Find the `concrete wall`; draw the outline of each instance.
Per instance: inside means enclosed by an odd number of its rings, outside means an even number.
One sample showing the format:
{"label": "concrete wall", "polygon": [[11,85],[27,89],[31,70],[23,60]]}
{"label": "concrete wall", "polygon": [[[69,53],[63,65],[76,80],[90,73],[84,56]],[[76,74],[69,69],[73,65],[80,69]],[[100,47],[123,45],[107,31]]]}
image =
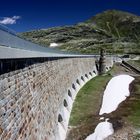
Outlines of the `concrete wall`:
{"label": "concrete wall", "polygon": [[[66,58],[64,59],[59,59],[51,61],[46,61],[42,63],[36,63],[22,69],[15,70],[4,74],[0,75],[0,139],[5,140],[57,140],[64,139],[67,129],[70,114],[73,102],[79,89],[90,79],[97,75],[97,71],[95,65],[95,58]],[[107,65],[108,69],[112,66],[112,62],[108,58]]]}

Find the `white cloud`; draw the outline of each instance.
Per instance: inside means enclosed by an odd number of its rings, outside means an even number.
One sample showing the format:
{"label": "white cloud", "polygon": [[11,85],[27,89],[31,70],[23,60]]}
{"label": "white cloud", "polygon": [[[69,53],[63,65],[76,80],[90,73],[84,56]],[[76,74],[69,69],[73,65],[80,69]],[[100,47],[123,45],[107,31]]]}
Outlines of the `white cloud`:
{"label": "white cloud", "polygon": [[2,21],[1,19],[0,22],[0,23],[5,25],[10,24],[16,24],[17,20],[21,18],[20,16],[15,16],[11,17],[3,17]]}

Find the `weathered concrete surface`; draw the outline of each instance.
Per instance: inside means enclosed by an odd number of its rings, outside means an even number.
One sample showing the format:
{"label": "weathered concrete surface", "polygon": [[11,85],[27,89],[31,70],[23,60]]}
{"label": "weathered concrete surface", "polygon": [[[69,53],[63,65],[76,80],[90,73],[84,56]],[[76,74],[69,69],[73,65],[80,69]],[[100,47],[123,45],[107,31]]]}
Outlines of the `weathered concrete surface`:
{"label": "weathered concrete surface", "polygon": [[[39,63],[29,66],[28,67],[4,74],[0,76],[0,139],[5,140],[60,140],[59,133],[59,125],[64,125],[65,129],[65,121],[68,122],[65,117],[63,112],[63,108],[69,108],[70,105],[69,98],[73,99],[77,95],[73,95],[76,90],[79,83],[81,84],[89,79],[89,77],[94,77],[94,74],[97,73],[95,65],[95,58],[69,58],[65,59],[60,59],[52,61],[48,61],[43,63]],[[112,65],[112,63],[109,59],[107,62],[108,70]],[[64,104],[64,99],[68,102]],[[60,114],[62,118],[58,117]]]}

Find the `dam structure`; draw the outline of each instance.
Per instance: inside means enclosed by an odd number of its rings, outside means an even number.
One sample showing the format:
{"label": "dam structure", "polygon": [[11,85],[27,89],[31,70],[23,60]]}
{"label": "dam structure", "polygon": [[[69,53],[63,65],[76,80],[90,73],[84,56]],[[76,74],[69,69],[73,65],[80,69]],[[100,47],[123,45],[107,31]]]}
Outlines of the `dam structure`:
{"label": "dam structure", "polygon": [[[70,114],[72,109],[72,106],[78,92],[81,88],[85,84],[91,79],[98,75],[98,71],[95,62],[98,56],[94,55],[90,55],[74,54],[64,52],[56,49],[46,48],[33,43],[23,39],[18,36],[12,31],[0,25],[0,140],[64,140],[66,136]],[[111,69],[113,65],[113,58],[109,56],[106,56],[106,71]]]}

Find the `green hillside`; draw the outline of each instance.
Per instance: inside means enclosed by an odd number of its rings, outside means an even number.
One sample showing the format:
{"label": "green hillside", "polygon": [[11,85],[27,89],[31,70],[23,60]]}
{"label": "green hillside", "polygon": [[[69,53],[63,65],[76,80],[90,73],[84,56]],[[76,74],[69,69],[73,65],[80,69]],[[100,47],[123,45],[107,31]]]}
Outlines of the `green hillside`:
{"label": "green hillside", "polygon": [[63,50],[70,51],[74,51],[85,53],[97,53],[101,46],[102,47],[106,48],[107,52],[110,53],[140,53],[140,21],[140,17],[130,13],[121,11],[113,10],[110,10],[103,12],[96,15],[84,22],[79,23],[75,25],[69,26],[56,27],[47,29],[34,30],[32,31],[21,33],[20,36],[26,39],[44,46],[49,47],[51,43],[57,43],[58,45],[57,47]]}

